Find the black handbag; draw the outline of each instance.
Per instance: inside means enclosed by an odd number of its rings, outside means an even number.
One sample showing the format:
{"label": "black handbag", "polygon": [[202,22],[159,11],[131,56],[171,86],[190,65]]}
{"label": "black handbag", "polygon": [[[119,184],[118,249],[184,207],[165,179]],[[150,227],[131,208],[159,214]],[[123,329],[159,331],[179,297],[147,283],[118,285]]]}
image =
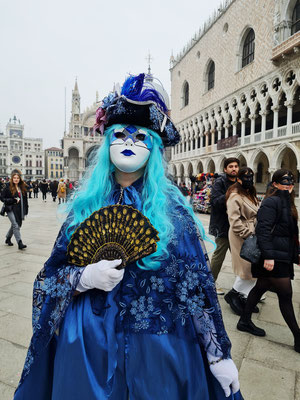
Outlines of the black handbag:
{"label": "black handbag", "polygon": [[258,263],[261,257],[261,252],[258,246],[256,234],[251,234],[250,236],[246,238],[241,248],[240,255],[240,257],[247,261],[251,263],[256,264]]}
{"label": "black handbag", "polygon": [[1,216],[5,216],[5,205],[4,203],[1,209],[0,214]]}

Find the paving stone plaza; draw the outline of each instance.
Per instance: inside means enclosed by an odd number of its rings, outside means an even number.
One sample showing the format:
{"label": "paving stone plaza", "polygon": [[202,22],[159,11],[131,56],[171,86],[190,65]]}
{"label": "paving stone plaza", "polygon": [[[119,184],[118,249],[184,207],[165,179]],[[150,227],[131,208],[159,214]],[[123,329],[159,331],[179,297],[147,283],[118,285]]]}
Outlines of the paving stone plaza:
{"label": "paving stone plaza", "polygon": [[[21,374],[28,344],[31,336],[31,307],[32,287],[35,277],[48,257],[59,229],[59,223],[56,215],[57,205],[49,197],[46,203],[39,199],[29,199],[29,215],[21,230],[23,242],[29,247],[24,251],[18,251],[16,244],[11,248],[4,244],[5,234],[10,224],[6,217],[0,217],[0,355],[0,400],[11,400]],[[300,355],[293,350],[293,338],[280,313],[277,301],[276,295],[268,292],[266,301],[260,305],[260,313],[254,317],[258,326],[266,330],[267,336],[263,338],[254,337],[236,330],[237,316],[233,314],[221,295],[220,301],[226,328],[233,345],[232,356],[240,372],[241,389],[245,400],[293,400],[300,399]],[[219,278],[221,286],[226,290],[231,288],[234,278],[231,268],[229,253]],[[296,276],[293,283],[294,295],[294,304],[298,322],[300,319],[300,267],[296,267]],[[208,216],[201,215],[200,217],[207,231],[209,220]]]}

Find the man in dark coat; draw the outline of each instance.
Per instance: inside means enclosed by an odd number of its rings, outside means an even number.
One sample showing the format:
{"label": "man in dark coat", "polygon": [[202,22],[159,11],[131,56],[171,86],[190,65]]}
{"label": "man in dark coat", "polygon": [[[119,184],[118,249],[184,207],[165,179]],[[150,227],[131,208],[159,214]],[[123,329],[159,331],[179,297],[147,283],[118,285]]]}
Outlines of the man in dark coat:
{"label": "man in dark coat", "polygon": [[47,202],[46,201],[47,194],[48,188],[48,182],[47,184],[46,179],[42,179],[44,180],[40,183],[40,189],[42,193],[43,197],[43,201]]}
{"label": "man in dark coat", "polygon": [[[226,208],[226,201],[225,196],[228,189],[232,184],[236,182],[236,178],[239,170],[239,160],[236,158],[227,158],[224,163],[224,174],[220,175],[215,181],[212,187],[211,198],[211,213],[209,229],[209,233],[215,237],[216,248],[211,259],[211,267],[213,276],[216,281],[226,255],[229,245],[228,233],[229,229],[229,223]],[[225,294],[221,289],[217,289],[217,294]]]}
{"label": "man in dark coat", "polygon": [[58,181],[56,180],[52,181],[54,182],[50,182],[50,188],[52,195],[53,200],[54,202],[56,201],[57,193],[58,185]]}

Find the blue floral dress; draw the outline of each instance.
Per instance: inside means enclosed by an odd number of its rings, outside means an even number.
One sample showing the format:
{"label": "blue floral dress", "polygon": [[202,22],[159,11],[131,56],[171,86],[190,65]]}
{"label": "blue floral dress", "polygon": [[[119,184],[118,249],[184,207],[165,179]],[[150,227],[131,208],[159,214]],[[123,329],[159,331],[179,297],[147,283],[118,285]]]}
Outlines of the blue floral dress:
{"label": "blue floral dress", "polygon": [[[74,290],[80,278],[81,269],[67,264],[66,251],[68,243],[65,233],[68,220],[64,224],[59,234],[50,257],[35,281],[33,297],[33,334],[20,383],[15,395],[15,400],[80,400],[84,399],[93,400],[224,400],[225,396],[221,386],[211,373],[207,362],[206,351],[218,357],[229,358],[231,345],[225,331],[205,248],[193,219],[183,207],[179,206],[173,210],[174,235],[168,244],[169,258],[162,261],[160,269],[156,271],[143,270],[134,263],[126,267],[123,280],[110,293],[94,289],[73,297]],[[143,181],[139,180],[124,190],[123,202],[141,210],[140,195]],[[116,184],[111,197],[111,204],[117,204],[121,188]],[[243,399],[239,392],[229,398],[237,400]],[[70,273],[73,277],[73,285],[69,284]]]}

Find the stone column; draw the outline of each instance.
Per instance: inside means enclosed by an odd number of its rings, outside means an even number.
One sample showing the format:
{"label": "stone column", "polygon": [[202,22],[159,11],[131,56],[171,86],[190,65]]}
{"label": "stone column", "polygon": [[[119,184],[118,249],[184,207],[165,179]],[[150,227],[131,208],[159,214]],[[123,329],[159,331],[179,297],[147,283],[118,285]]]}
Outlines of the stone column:
{"label": "stone column", "polygon": [[221,135],[222,127],[218,126],[217,129],[218,135],[217,133],[218,137],[218,141],[222,140],[221,139]]}
{"label": "stone column", "polygon": [[202,153],[203,145],[203,135],[202,137],[200,132],[199,134],[200,142],[200,148],[199,146],[200,155]]}
{"label": "stone column", "polygon": [[237,121],[233,121],[232,123],[233,129],[233,136],[236,136],[237,132]]}
{"label": "stone column", "polygon": [[273,175],[276,170],[277,169],[273,167],[269,167],[268,169],[269,177],[270,182],[271,180]]}
{"label": "stone column", "polygon": [[171,149],[171,160],[174,160],[175,150],[174,145]]}
{"label": "stone column", "polygon": [[246,120],[245,118],[241,118],[240,120],[241,124],[241,145],[244,145],[245,134],[246,126]]}
{"label": "stone column", "polygon": [[226,122],[225,127],[225,138],[228,138],[229,133],[228,130],[229,126]]}
{"label": "stone column", "polygon": [[[298,190],[298,197],[300,200],[300,183],[298,179],[298,178],[297,176]],[[300,167],[298,166],[297,165],[297,170],[299,174],[300,177]]]}
{"label": "stone column", "polygon": [[211,145],[213,150],[213,147],[215,143],[214,144],[215,140],[215,129],[212,129],[211,134]]}
{"label": "stone column", "polygon": [[287,107],[287,135],[291,135],[292,133],[292,120],[293,106],[295,105],[295,101],[291,100],[293,101],[288,101],[283,104]]}
{"label": "stone column", "polygon": [[273,116],[273,138],[277,138],[278,136],[278,118],[279,110],[279,106],[272,106]]}
{"label": "stone column", "polygon": [[268,111],[266,110],[262,111],[260,111],[260,114],[262,118],[261,129],[261,141],[264,141],[265,140],[266,124],[266,117],[268,113]]}
{"label": "stone column", "polygon": [[209,144],[208,136],[209,132],[206,132],[205,135],[205,145],[206,153],[208,153],[208,142]]}
{"label": "stone column", "polygon": [[253,114],[249,115],[249,117],[251,121],[251,128],[250,137],[251,135],[250,142],[254,141],[253,140],[253,136],[255,133],[255,120],[257,116],[255,115],[257,114]]}

